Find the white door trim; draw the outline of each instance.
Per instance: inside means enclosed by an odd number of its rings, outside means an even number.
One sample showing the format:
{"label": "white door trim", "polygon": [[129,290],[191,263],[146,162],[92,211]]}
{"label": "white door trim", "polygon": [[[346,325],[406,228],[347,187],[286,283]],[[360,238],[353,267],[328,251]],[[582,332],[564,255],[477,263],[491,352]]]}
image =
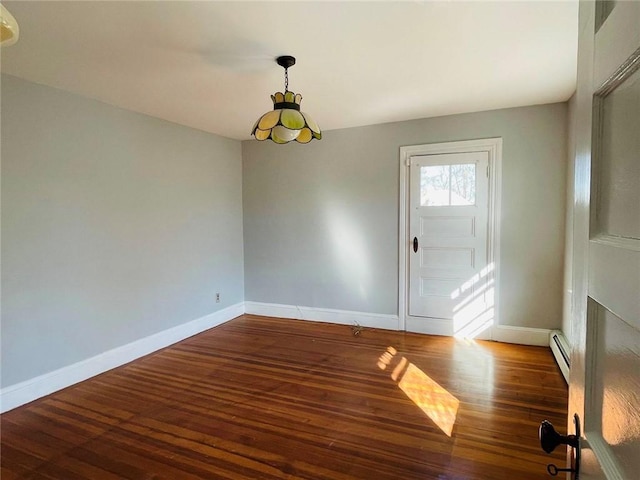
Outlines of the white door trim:
{"label": "white door trim", "polygon": [[[494,319],[494,328],[499,325],[499,312],[500,246],[501,178],[502,150],[502,138],[492,138],[408,146],[400,147],[399,220],[399,277],[398,302],[399,330],[405,330],[408,311],[409,237],[409,161],[412,156],[454,153],[487,152],[489,157],[489,182],[488,243],[487,262],[494,265],[495,296]],[[428,333],[440,335],[452,335],[445,326],[435,321],[433,325],[433,331]]]}

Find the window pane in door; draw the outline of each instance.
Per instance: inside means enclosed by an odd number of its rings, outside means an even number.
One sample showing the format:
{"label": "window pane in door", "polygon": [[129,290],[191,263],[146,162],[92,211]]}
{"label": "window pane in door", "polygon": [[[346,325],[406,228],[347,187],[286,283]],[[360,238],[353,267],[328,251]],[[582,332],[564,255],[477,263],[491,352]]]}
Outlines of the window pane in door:
{"label": "window pane in door", "polygon": [[456,206],[475,205],[476,169],[476,164],[455,164],[447,165],[425,166],[421,167],[420,189],[420,202],[421,206]]}
{"label": "window pane in door", "polygon": [[421,167],[420,191],[420,200],[421,206],[446,206],[450,205],[450,183],[449,179],[450,173],[450,165],[438,165],[436,166],[425,166]]}
{"label": "window pane in door", "polygon": [[451,187],[451,205],[475,205],[476,166],[475,164],[460,164],[456,165],[451,165],[450,183]]}

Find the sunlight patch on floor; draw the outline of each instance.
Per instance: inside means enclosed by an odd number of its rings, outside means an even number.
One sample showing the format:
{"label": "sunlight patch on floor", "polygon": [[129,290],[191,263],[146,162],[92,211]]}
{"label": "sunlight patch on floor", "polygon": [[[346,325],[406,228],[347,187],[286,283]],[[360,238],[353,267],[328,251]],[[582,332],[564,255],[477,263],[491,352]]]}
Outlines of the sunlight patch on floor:
{"label": "sunlight patch on floor", "polygon": [[[412,402],[424,412],[447,436],[451,437],[459,406],[459,400],[431,378],[418,367],[409,361],[404,356],[398,361],[391,374],[391,378],[397,382],[398,386]],[[388,347],[387,351],[381,355],[378,361],[378,367],[384,371],[391,363],[397,352],[393,347]]]}

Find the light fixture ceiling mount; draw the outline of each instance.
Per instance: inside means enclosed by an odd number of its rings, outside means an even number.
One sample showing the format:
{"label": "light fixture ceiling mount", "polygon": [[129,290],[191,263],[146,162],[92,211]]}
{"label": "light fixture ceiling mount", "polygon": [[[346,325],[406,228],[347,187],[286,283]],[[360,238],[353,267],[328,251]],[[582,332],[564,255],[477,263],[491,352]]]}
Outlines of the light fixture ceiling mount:
{"label": "light fixture ceiling mount", "polygon": [[276,61],[281,67],[285,68],[285,70],[295,65],[296,61],[295,57],[291,56],[279,56],[281,57],[277,57]]}
{"label": "light fixture ceiling mount", "polygon": [[284,92],[277,92],[271,96],[274,106],[273,110],[262,115],[253,127],[251,134],[255,136],[257,140],[265,140],[270,139],[276,143],[281,144],[289,143],[294,140],[300,143],[308,143],[313,139],[322,139],[322,134],[316,122],[307,114],[300,111],[301,95],[288,90],[288,69],[297,63],[293,56],[281,56],[276,59],[277,64],[285,69],[285,85]]}

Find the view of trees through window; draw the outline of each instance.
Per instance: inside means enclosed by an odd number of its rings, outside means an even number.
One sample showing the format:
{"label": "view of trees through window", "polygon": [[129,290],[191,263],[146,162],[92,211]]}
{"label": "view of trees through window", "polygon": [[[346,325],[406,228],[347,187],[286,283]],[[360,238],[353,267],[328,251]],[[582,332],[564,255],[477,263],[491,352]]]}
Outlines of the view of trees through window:
{"label": "view of trees through window", "polygon": [[421,166],[420,185],[421,206],[454,206],[475,205],[476,168],[476,164],[453,164],[449,165]]}

